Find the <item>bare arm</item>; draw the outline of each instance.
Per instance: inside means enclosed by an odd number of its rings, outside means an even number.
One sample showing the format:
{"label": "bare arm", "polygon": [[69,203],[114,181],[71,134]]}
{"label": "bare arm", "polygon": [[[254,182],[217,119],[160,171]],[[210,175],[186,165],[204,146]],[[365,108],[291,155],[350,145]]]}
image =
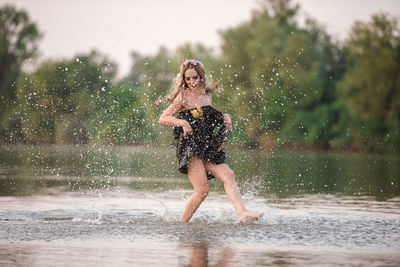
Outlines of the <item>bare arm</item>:
{"label": "bare arm", "polygon": [[159,122],[161,125],[173,127],[174,126],[179,126],[183,128],[184,133],[185,137],[187,134],[191,134],[194,132],[193,131],[190,125],[186,120],[175,118],[175,116],[174,115],[178,113],[182,108],[182,96],[180,93],[175,99],[171,105],[165,110],[164,111],[160,117]]}

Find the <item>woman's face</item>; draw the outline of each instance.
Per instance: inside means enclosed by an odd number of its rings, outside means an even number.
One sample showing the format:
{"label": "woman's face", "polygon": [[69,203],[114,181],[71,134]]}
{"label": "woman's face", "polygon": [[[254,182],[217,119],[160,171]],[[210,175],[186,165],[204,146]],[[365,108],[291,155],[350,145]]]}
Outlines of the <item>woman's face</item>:
{"label": "woman's face", "polygon": [[184,74],[185,81],[189,88],[189,89],[193,89],[197,87],[200,82],[200,77],[196,71],[196,70],[190,68],[186,70]]}

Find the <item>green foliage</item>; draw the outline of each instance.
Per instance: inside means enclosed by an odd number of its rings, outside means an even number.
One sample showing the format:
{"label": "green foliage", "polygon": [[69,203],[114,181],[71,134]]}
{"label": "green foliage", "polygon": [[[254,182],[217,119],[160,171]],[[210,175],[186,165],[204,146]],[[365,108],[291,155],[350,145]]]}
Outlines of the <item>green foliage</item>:
{"label": "green foliage", "polygon": [[[338,133],[329,129],[335,124],[338,113],[334,103],[336,99],[335,83],[343,71],[342,56],[338,47],[331,42],[329,37],[312,19],[307,22],[306,28],[302,29],[296,24],[294,19],[297,13],[298,6],[291,7],[288,1],[265,1],[264,9],[254,15],[251,21],[240,26],[223,32],[223,50],[226,61],[223,78],[224,96],[232,102],[232,112],[235,116],[238,125],[245,125],[247,138],[242,141],[248,144],[261,143],[263,138],[270,140],[269,136],[274,136],[278,143],[283,144],[321,143],[327,146],[330,139]],[[321,113],[332,112],[320,118]]]}
{"label": "green foliage", "polygon": [[222,42],[222,55],[218,56],[210,49],[201,44],[185,44],[171,51],[161,47],[155,55],[132,54],[133,63],[130,73],[120,81],[114,81],[116,66],[96,51],[70,59],[44,62],[33,72],[18,79],[21,67],[25,60],[35,56],[37,41],[40,37],[39,32],[26,13],[9,6],[0,8],[0,55],[1,119],[0,134],[7,143],[24,140],[28,142],[109,144],[164,144],[172,142],[171,128],[160,126],[158,120],[167,103],[156,105],[156,101],[170,93],[173,79],[178,73],[181,62],[186,59],[196,58],[204,63],[208,77],[219,83],[219,88],[213,96],[213,105],[219,110],[233,115],[234,130],[227,141],[234,145],[278,147],[306,146],[319,148],[358,149],[369,151],[400,151],[400,37],[397,19],[385,14],[374,15],[369,23],[356,22],[342,49],[314,20],[308,18],[301,28],[296,21],[300,6],[289,0],[262,0],[258,11],[254,12],[250,21],[221,32]]}
{"label": "green foliage", "polygon": [[91,143],[110,144],[126,144],[143,143],[147,138],[147,133],[151,130],[146,123],[145,110],[139,101],[139,95],[138,86],[130,86],[128,83],[120,82],[108,88],[106,93],[100,98],[96,98],[96,102],[95,105],[98,109],[95,115],[93,114],[88,124],[93,131],[91,131]]}
{"label": "green foliage", "polygon": [[5,5],[0,7],[0,137],[4,137],[8,136],[9,139],[17,139],[21,137],[20,130],[20,122],[9,119],[10,112],[14,110],[14,106],[16,98],[16,82],[20,75],[22,66],[25,61],[34,57],[37,51],[37,43],[41,36],[35,24],[31,22],[27,13],[23,10],[18,10],[14,7],[10,5]]}
{"label": "green foliage", "polygon": [[363,149],[370,150],[388,150],[399,151],[400,146],[400,34],[397,19],[384,14],[373,15],[371,21],[367,23],[359,22],[355,24],[345,45],[345,49],[349,68],[339,86],[341,94],[340,96],[353,117],[353,122],[362,127],[362,133],[358,135],[352,134],[353,142]]}
{"label": "green foliage", "polygon": [[57,62],[48,61],[44,63],[33,73],[22,78],[17,86],[17,98],[18,107],[14,112],[14,116],[20,119],[23,134],[27,142],[87,143],[91,133],[97,130],[89,128],[86,122],[101,109],[97,102],[99,98],[103,98],[108,88],[115,73],[115,66],[107,62],[107,59],[94,51],[87,55],[80,55],[73,59]]}

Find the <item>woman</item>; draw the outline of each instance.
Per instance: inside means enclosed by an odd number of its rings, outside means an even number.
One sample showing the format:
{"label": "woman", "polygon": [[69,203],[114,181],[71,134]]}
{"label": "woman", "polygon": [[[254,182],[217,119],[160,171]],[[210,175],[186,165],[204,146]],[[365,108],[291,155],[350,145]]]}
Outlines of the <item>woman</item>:
{"label": "woman", "polygon": [[[178,139],[177,150],[177,154],[179,161],[179,170],[183,173],[187,173],[190,181],[194,188],[194,192],[186,204],[180,219],[181,222],[188,222],[197,209],[209,193],[209,189],[208,180],[215,177],[224,183],[225,192],[232,202],[237,213],[239,222],[255,221],[262,217],[264,213],[248,211],[242,202],[240,192],[235,180],[234,173],[225,162],[224,140],[226,131],[232,131],[232,125],[230,114],[223,114],[212,107],[212,101],[211,94],[215,91],[217,86],[211,84],[207,86],[206,81],[204,66],[199,60],[186,60],[181,66],[180,75],[177,77],[175,91],[165,99],[172,104],[163,112],[159,120],[159,123],[166,126],[175,127],[174,132],[175,138]],[[174,117],[178,113],[178,118]]]}

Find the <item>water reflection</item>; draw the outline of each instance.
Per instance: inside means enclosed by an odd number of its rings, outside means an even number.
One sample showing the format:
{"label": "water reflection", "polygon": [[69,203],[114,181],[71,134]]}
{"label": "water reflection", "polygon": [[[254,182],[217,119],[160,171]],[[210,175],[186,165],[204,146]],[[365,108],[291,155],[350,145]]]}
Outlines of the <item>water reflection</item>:
{"label": "water reflection", "polygon": [[192,243],[191,246],[192,247],[191,252],[191,256],[190,265],[188,266],[195,267],[207,267],[208,265],[208,248],[206,244],[202,243]]}
{"label": "water reflection", "polygon": [[159,266],[189,266],[193,267],[206,266],[289,266],[398,266],[400,262],[399,258],[394,251],[387,252],[383,251],[356,251],[341,249],[314,248],[314,249],[291,248],[283,246],[279,247],[265,246],[261,245],[257,246],[247,244],[226,246],[220,248],[206,244],[196,243],[182,245],[170,244],[144,240],[140,242],[126,242],[118,240],[113,240],[107,244],[103,241],[95,240],[94,241],[82,242],[47,243],[41,242],[5,245],[0,243],[0,266],[65,266],[72,263],[76,266]]}
{"label": "water reflection", "polygon": [[[14,146],[12,147],[0,147],[0,195],[28,195],[37,193],[47,188],[63,188],[68,191],[106,189],[121,186],[134,190],[175,189],[181,188],[186,189],[192,188],[187,178],[176,170],[176,160],[173,148],[119,147],[53,146]],[[275,195],[282,198],[300,194],[328,193],[333,194],[338,193],[353,196],[374,196],[376,200],[382,201],[392,197],[400,195],[400,156],[389,156],[333,153],[327,152],[270,152],[243,150],[233,150],[228,153],[228,162],[234,170],[240,187],[243,192],[261,196]],[[210,183],[211,190],[223,192],[223,184],[214,181]],[[176,181],[170,183],[171,178]]]}
{"label": "water reflection", "polygon": [[210,182],[210,195],[196,213],[191,223],[181,224],[177,220],[192,189],[187,177],[178,172],[173,148],[39,146],[0,147],[0,266],[62,266],[74,261],[74,266],[232,266],[271,266],[275,265],[316,266],[327,263],[334,265],[369,265],[372,261],[379,265],[400,265],[398,251],[400,247],[400,158],[392,156],[292,152],[230,151],[227,160],[234,170],[245,201],[266,214],[260,221],[250,224],[238,224],[230,202],[223,193],[223,184],[214,180]]}
{"label": "water reflection", "polygon": [[189,244],[191,248],[191,255],[190,262],[189,266],[194,267],[199,267],[216,266],[225,267],[232,266],[230,263],[234,255],[234,250],[229,247],[227,247],[223,248],[221,255],[218,255],[220,259],[217,259],[216,264],[209,265],[209,245],[206,243],[200,242],[202,243],[195,243],[197,242]]}
{"label": "water reflection", "polygon": [[[129,189],[121,190],[116,186],[113,190],[58,192],[21,197],[17,196],[0,196],[0,266],[64,266],[73,261],[75,266],[135,266],[265,266],[278,265],[317,266],[328,262],[332,266],[349,265],[367,265],[373,260],[378,265],[399,265],[398,252],[400,245],[400,197],[381,202],[374,201],[372,197],[355,197],[324,194],[299,195],[288,198],[256,198],[244,194],[244,202],[248,201],[267,214],[259,222],[248,224],[238,224],[229,201],[223,193],[211,193],[195,215],[191,223],[183,224],[177,221],[185,203],[184,198],[190,196],[192,190],[176,191],[153,191],[149,192]],[[141,179],[126,177],[116,183],[128,183]],[[160,179],[153,178],[157,183]]]}

